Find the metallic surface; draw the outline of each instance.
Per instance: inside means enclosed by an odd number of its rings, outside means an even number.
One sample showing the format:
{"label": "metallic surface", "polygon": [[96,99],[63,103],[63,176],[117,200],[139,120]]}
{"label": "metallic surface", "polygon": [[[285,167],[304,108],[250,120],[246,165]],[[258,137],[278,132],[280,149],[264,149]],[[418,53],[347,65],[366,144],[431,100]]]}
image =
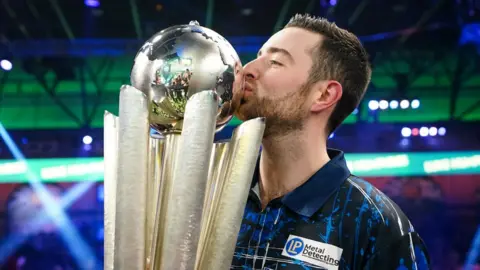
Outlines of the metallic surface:
{"label": "metallic surface", "polygon": [[[131,74],[132,86],[122,86],[120,94],[117,152],[111,151],[105,155],[110,155],[106,177],[115,178],[116,192],[104,199],[109,202],[115,202],[108,212],[108,220],[114,219],[114,243],[105,253],[106,257],[114,256],[112,269],[166,269],[186,270],[201,269],[228,269],[227,265],[231,262],[246,199],[246,191],[252,177],[264,128],[264,119],[255,119],[242,124],[235,133],[232,141],[214,144],[214,134],[225,126],[232,117],[235,105],[240,99],[233,98],[234,89],[240,88],[243,83],[240,60],[231,45],[222,36],[193,22],[188,25],[173,26],[156,34],[138,51]],[[105,117],[106,132],[112,132],[110,120]],[[160,132],[160,136],[150,135],[150,126]],[[112,158],[116,158],[116,165]]]}
{"label": "metallic surface", "polygon": [[104,197],[109,199],[104,201],[104,248],[105,252],[104,257],[104,270],[114,270],[114,254],[115,250],[114,246],[115,228],[116,194],[117,173],[118,137],[118,129],[119,121],[118,117],[108,112],[105,112],[104,117],[104,193]]}
{"label": "metallic surface", "polygon": [[152,243],[154,235],[155,219],[157,208],[158,203],[158,199],[160,195],[161,167],[163,161],[164,155],[164,148],[165,140],[161,138],[151,136],[149,140],[149,153],[148,168],[147,191],[146,210],[147,214],[146,219],[146,237],[145,248],[148,255],[152,246]]}
{"label": "metallic surface", "polygon": [[224,127],[232,117],[234,108],[232,100],[233,94],[233,87],[237,79],[244,79],[236,75],[242,67],[240,60],[236,52],[228,41],[220,35],[210,29],[200,26],[195,21],[189,24],[173,26],[163,30],[151,37],[141,48],[137,54],[131,73],[131,85],[144,92],[149,97],[150,125],[161,133],[181,133],[187,100],[196,93],[213,90],[219,96],[219,103],[216,109],[216,131]]}
{"label": "metallic surface", "polygon": [[173,182],[167,208],[167,213],[165,221],[165,231],[164,240],[161,247],[161,269],[170,269],[187,270],[194,269],[201,229],[201,223],[205,193],[207,183],[209,164],[213,145],[218,98],[214,91],[202,91],[192,96],[188,101],[185,112],[184,124],[180,139],[173,175]]}
{"label": "metallic surface", "polygon": [[163,147],[158,149],[157,153],[161,151],[161,162],[156,162],[155,165],[156,177],[158,177],[159,183],[158,197],[156,203],[153,232],[152,239],[153,237],[152,244],[149,250],[148,256],[150,265],[150,269],[159,269],[161,262],[161,252],[160,247],[162,246],[164,237],[166,232],[165,229],[165,224],[167,209],[171,194],[171,189],[173,185],[173,173],[180,140],[180,134],[170,134],[161,139]]}
{"label": "metallic surface", "polygon": [[114,265],[114,270],[141,270],[145,269],[146,253],[145,249],[146,227],[146,208],[148,169],[149,125],[148,120],[148,99],[142,92],[130,86],[122,86],[120,93],[119,118],[117,187],[116,200],[115,244]]}
{"label": "metallic surface", "polygon": [[202,246],[202,251],[200,252],[197,269],[230,269],[231,264],[235,249],[236,240],[239,232],[245,206],[250,188],[251,180],[253,176],[265,127],[265,123],[264,118],[257,118],[245,122],[238,127],[234,132],[228,147],[218,146],[218,159],[213,163],[218,165],[214,170],[212,179],[217,182],[212,193],[207,220],[204,229],[204,234]]}
{"label": "metallic surface", "polygon": [[227,167],[226,165],[228,162],[230,145],[229,141],[215,142],[211,157],[209,171],[209,175],[207,181],[207,185],[204,203],[204,210],[202,220],[202,231],[200,237],[200,242],[199,246],[201,247],[200,253],[202,251],[205,242],[205,238],[207,235],[207,227],[211,222],[211,212],[213,203],[215,197],[218,197],[217,192],[222,189],[222,185],[224,182],[225,170]]}

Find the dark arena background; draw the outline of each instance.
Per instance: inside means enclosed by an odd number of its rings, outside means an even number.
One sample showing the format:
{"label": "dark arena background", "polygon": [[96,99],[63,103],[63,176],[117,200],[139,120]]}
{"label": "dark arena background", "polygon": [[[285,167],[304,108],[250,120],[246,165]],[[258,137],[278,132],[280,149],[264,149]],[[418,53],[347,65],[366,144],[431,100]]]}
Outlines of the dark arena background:
{"label": "dark arena background", "polygon": [[[428,245],[434,270],[479,269],[480,250],[480,0],[186,0],[0,0],[0,269],[78,269],[77,261],[89,261],[94,269],[103,262],[103,140],[103,117],[105,109],[118,115],[119,86],[129,83],[129,76],[135,54],[146,39],[166,27],[195,20],[225,36],[232,44],[245,63],[257,56],[257,51],[270,35],[282,27],[294,13],[307,13],[326,17],[358,35],[368,50],[373,64],[373,77],[364,101],[329,139],[329,146],[345,150],[352,173],[365,178],[387,194],[403,208]],[[229,138],[232,130],[241,122],[234,120],[216,138]],[[41,203],[44,196],[52,197],[51,205]]]}

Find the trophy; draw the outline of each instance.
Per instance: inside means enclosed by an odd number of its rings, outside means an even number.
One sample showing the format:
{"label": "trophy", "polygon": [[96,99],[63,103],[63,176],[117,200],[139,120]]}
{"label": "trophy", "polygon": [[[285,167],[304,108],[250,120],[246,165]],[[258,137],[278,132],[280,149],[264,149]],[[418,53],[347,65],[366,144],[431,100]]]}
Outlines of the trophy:
{"label": "trophy", "polygon": [[137,53],[131,73],[131,85],[123,85],[120,90],[118,116],[106,111],[104,116],[105,212],[104,269],[127,270],[147,269],[176,270],[216,270],[229,269],[234,253],[236,241],[258,156],[265,126],[263,117],[244,122],[235,129],[230,140],[214,142],[215,134],[228,124],[239,101],[235,96],[241,94],[243,82],[242,65],[236,52],[226,39],[217,33],[193,21],[188,24],[172,26],[157,33],[144,44]]}

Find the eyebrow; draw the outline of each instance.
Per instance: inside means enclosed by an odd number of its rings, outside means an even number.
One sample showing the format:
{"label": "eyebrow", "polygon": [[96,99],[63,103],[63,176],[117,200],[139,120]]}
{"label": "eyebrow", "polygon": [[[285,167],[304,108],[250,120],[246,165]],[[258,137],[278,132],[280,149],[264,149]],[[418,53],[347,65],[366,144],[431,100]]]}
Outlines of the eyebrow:
{"label": "eyebrow", "polygon": [[[282,48],[274,47],[270,47],[267,49],[267,53],[273,54],[275,53],[279,53],[285,55],[291,62],[295,62],[292,55],[288,52],[288,50]],[[257,55],[257,57],[262,55],[260,54],[262,53],[260,50]]]}

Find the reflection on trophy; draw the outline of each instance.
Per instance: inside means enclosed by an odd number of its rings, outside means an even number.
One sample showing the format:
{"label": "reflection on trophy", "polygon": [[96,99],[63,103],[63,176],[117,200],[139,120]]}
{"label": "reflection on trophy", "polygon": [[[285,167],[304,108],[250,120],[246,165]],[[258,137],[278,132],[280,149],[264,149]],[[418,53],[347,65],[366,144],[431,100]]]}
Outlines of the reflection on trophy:
{"label": "reflection on trophy", "polygon": [[[234,132],[230,141],[214,142],[214,135],[231,121],[236,104],[233,95],[243,82],[239,57],[231,45],[223,37],[211,30],[200,26],[196,22],[170,27],[156,34],[143,45],[136,56],[131,75],[131,86],[123,85],[120,92],[118,116],[105,112],[104,148],[105,159],[105,269],[123,270],[148,269],[176,270],[185,269],[218,270],[230,268],[245,206],[264,131],[264,118],[259,118],[243,122]],[[157,131],[157,135],[150,135],[151,128]]]}

